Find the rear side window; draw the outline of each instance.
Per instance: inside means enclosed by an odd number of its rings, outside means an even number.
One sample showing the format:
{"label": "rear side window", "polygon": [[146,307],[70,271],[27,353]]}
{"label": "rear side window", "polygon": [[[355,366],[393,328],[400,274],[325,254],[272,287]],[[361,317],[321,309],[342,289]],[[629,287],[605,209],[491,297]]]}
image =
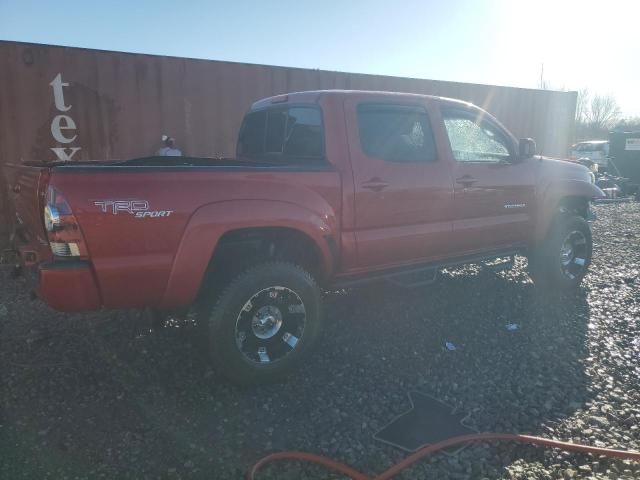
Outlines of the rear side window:
{"label": "rear side window", "polygon": [[604,143],[602,143],[596,145],[596,149],[594,150],[602,152],[606,152],[608,145]]}
{"label": "rear side window", "polygon": [[433,162],[436,158],[436,150],[432,130],[426,112],[423,107],[381,104],[360,104],[357,111],[360,141],[363,152],[370,157],[379,158],[389,161],[406,162]]}
{"label": "rear side window", "polygon": [[324,159],[324,133],[321,113],[318,108],[307,106],[294,106],[290,107],[279,107],[247,114],[243,122],[238,139],[237,156],[257,158],[263,157],[273,161],[279,158],[290,159],[301,157],[307,159]]}

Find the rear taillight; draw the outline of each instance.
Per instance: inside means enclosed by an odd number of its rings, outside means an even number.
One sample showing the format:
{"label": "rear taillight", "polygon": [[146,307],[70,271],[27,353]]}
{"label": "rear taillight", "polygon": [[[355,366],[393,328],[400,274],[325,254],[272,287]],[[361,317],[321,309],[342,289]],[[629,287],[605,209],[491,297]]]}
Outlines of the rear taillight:
{"label": "rear taillight", "polygon": [[44,221],[47,232],[53,232],[61,225],[61,221],[60,214],[57,208],[53,205],[47,204],[44,210]]}
{"label": "rear taillight", "polygon": [[44,223],[52,253],[56,256],[61,257],[86,257],[87,253],[80,229],[76,219],[63,195],[53,187],[49,187],[47,191],[46,202],[44,210]]}

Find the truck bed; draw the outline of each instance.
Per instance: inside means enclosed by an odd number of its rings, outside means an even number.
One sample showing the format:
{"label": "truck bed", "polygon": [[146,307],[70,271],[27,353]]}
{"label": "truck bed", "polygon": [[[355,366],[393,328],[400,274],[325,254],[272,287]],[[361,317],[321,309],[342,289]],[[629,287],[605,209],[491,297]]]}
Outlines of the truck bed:
{"label": "truck bed", "polygon": [[[293,227],[298,217],[322,219],[336,232],[342,202],[340,176],[330,164],[274,164],[233,159],[209,159],[186,157],[149,157],[120,162],[62,162],[7,166],[9,191],[14,191],[12,200],[20,222],[19,229],[23,232],[19,248],[30,255],[30,263],[42,262],[50,258],[43,221],[44,198],[49,185],[61,193],[70,206],[89,251],[88,260],[102,296],[101,305],[108,308],[139,307],[153,304],[161,306],[184,305],[192,301],[217,241],[216,232],[226,230],[231,222],[236,228],[260,226],[264,209],[269,209],[270,218],[281,216],[281,225]],[[130,288],[122,289],[123,282]]]}

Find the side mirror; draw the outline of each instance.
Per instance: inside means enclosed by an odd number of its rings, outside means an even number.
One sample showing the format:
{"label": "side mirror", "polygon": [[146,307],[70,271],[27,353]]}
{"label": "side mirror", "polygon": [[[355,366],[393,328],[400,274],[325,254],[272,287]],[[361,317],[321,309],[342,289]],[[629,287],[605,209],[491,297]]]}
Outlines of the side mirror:
{"label": "side mirror", "polygon": [[519,140],[519,159],[522,160],[532,157],[536,154],[536,144],[534,140],[530,138],[524,138]]}

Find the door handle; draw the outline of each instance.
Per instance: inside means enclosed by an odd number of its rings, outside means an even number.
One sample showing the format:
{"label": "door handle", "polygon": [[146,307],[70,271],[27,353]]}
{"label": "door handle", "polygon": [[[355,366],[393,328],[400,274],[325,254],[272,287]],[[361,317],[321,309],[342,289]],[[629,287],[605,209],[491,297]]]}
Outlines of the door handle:
{"label": "door handle", "polygon": [[464,187],[470,186],[478,181],[478,180],[470,176],[465,175],[465,176],[456,179],[456,183],[462,184]]}
{"label": "door handle", "polygon": [[388,187],[390,185],[389,184],[378,179],[373,179],[362,184],[362,188],[368,189],[373,191],[375,192],[379,192]]}

